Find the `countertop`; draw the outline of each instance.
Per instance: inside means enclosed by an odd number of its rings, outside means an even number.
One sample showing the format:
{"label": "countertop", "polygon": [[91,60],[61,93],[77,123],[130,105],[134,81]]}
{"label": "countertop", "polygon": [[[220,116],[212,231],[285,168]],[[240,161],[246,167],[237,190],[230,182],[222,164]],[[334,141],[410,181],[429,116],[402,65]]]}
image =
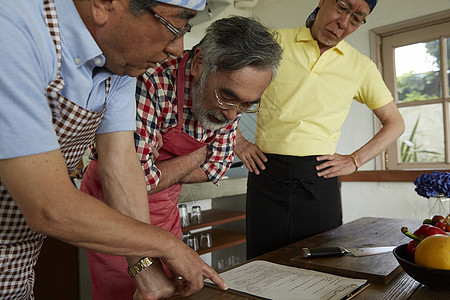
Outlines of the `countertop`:
{"label": "countertop", "polygon": [[[420,225],[422,221],[416,220],[412,220],[365,217],[345,224],[329,231],[319,234],[257,257],[256,259],[269,261],[280,264],[293,266],[291,258],[298,256],[302,247],[327,246],[336,244],[348,246],[364,245],[379,246],[390,244],[398,245],[406,243],[409,239],[404,236],[400,231],[401,226],[405,226],[414,228]],[[399,272],[395,272],[394,277],[389,279],[386,283],[371,281],[367,274],[361,274],[356,278],[366,278],[371,282],[368,288],[358,295],[355,296],[355,300],[360,299],[381,299],[422,300],[435,299],[437,300],[450,299],[450,292],[442,292],[432,290],[420,284],[400,269]],[[234,300],[255,299],[249,295],[237,294],[231,291],[222,291],[215,288],[208,287],[204,287],[201,291],[189,297],[185,298],[175,296],[169,299],[193,299],[197,300],[210,299],[221,299]],[[392,253],[387,253],[378,255],[379,262],[375,264],[382,269],[384,265],[382,261],[383,257],[388,261],[392,261],[394,258]],[[372,258],[359,258],[353,259],[349,256],[348,261],[354,261],[350,264],[360,265],[361,260],[372,260]],[[373,271],[373,267],[368,267],[367,272]]]}

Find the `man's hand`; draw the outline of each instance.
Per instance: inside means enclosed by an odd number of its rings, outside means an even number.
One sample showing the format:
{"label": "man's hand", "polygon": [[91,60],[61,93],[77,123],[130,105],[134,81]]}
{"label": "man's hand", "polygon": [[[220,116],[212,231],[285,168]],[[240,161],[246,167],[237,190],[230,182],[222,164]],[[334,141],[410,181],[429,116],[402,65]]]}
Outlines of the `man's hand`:
{"label": "man's hand", "polygon": [[173,242],[177,243],[172,248],[172,244],[167,246],[167,252],[168,256],[162,259],[172,272],[175,278],[181,276],[180,284],[178,287],[178,291],[181,296],[188,296],[198,291],[202,288],[204,283],[203,278],[205,277],[211,280],[220,288],[224,290],[228,289],[228,287],[220,276],[199,257],[199,255],[180,240],[174,237]]}
{"label": "man's hand", "polygon": [[354,159],[348,155],[347,156],[338,154],[330,155],[325,155],[317,157],[318,162],[328,160],[328,161],[321,164],[316,167],[318,176],[326,178],[351,174],[356,170],[356,166],[362,166],[384,150],[403,133],[405,127],[403,119],[394,101],[391,101],[385,105],[374,110],[374,113],[383,125],[379,132],[369,141],[364,146],[353,152]]}
{"label": "man's hand", "polygon": [[325,162],[315,167],[318,172],[317,174],[319,177],[330,178],[338,176],[347,175],[352,173],[356,171],[356,166],[354,160],[348,155],[341,155],[336,153],[332,155],[323,155],[317,157],[317,161],[325,161]]}
{"label": "man's hand", "polygon": [[259,175],[260,173],[259,169],[264,170],[265,168],[264,162],[268,161],[267,157],[264,154],[255,144],[251,143],[244,138],[239,130],[237,130],[236,141],[234,148],[234,152],[238,157],[244,164],[250,172],[254,172],[255,174]]}

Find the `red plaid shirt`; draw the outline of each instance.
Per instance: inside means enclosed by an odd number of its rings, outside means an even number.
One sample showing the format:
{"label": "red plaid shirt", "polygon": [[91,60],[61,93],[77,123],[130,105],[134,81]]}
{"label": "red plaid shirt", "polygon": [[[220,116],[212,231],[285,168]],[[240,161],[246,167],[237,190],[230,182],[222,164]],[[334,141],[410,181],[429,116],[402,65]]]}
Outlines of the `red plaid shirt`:
{"label": "red plaid shirt", "polygon": [[[181,58],[169,57],[165,62],[147,70],[137,81],[136,95],[137,107],[135,141],[137,152],[147,180],[147,191],[157,187],[161,174],[152,157],[152,152],[150,145],[156,146],[157,142],[155,131],[159,130],[162,134],[172,127],[176,127],[178,121],[177,110],[176,83],[177,72]],[[209,153],[206,161],[200,166],[215,185],[225,173],[233,161],[233,148],[240,115],[231,124],[216,131],[206,130],[193,115],[191,110],[192,102],[190,91],[192,80],[190,73],[191,59],[186,63],[185,80],[184,118],[183,128],[185,132],[199,141],[203,142],[217,133],[215,139],[208,145]],[[188,51],[183,55],[189,55]]]}

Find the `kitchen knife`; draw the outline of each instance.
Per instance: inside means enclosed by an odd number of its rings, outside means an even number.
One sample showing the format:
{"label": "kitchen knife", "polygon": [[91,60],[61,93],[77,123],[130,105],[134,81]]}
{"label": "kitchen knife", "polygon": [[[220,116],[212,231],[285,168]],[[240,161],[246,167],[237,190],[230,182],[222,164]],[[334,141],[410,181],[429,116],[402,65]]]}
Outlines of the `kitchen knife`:
{"label": "kitchen knife", "polygon": [[341,256],[349,253],[356,257],[359,257],[380,254],[390,252],[397,246],[385,246],[383,247],[367,247],[355,248],[347,249],[343,247],[320,247],[306,248],[302,248],[302,254],[304,258],[311,258],[329,256]]}

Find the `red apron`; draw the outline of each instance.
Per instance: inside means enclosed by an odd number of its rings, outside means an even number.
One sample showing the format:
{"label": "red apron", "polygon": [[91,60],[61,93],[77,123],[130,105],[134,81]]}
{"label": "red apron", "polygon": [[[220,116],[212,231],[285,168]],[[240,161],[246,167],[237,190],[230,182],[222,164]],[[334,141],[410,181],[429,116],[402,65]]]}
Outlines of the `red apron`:
{"label": "red apron", "polygon": [[[183,111],[185,96],[184,90],[185,80],[185,68],[189,55],[187,55],[181,60],[177,75],[177,108],[178,122],[176,127],[169,128],[166,133],[162,133],[163,141],[163,145],[159,152],[159,156],[158,161],[163,161],[190,153],[210,143],[214,139],[214,135],[204,142],[200,142],[182,130],[184,121]],[[178,202],[178,198],[182,185],[177,183],[162,191],[149,196],[150,215],[152,224],[169,231],[181,239],[182,233],[179,214],[177,206]]]}
{"label": "red apron", "polygon": [[[136,289],[134,281],[125,270],[128,266],[124,257],[101,254],[96,252],[86,251],[88,258],[91,275],[93,300],[102,299],[131,299]],[[185,95],[184,91],[185,81],[185,68],[189,55],[187,55],[181,60],[177,75],[177,108],[178,122],[176,127],[172,127],[166,132],[162,133],[163,141],[163,145],[159,152],[159,156],[158,161],[162,161],[187,154],[196,150],[210,143],[215,137],[213,136],[204,142],[200,142],[183,131],[183,125],[184,121],[183,112]],[[148,196],[151,224],[171,232],[181,239],[182,233],[179,214],[177,206],[178,202],[178,198],[182,185],[177,183],[164,190]],[[84,175],[81,187],[82,191],[94,196],[104,201],[103,193],[97,171],[97,163],[94,159],[89,165]]]}

